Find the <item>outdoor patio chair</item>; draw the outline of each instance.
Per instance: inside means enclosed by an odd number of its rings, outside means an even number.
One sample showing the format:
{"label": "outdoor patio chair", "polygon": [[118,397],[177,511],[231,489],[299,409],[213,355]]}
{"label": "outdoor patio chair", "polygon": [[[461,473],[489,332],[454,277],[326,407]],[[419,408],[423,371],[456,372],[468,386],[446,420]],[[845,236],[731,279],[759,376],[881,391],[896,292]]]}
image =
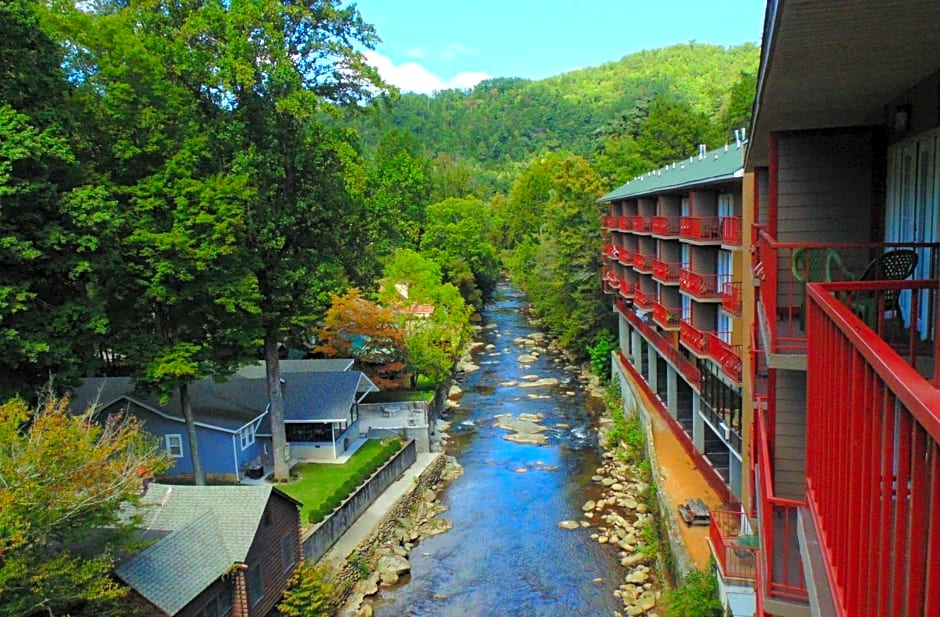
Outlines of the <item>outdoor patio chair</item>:
{"label": "outdoor patio chair", "polygon": [[[859,279],[863,281],[878,281],[903,280],[913,275],[918,262],[918,255],[913,249],[897,249],[883,254],[871,262]],[[853,305],[854,312],[872,329],[876,329],[878,325],[877,309],[878,305],[878,294],[858,299]],[[893,313],[895,317],[900,319],[902,328],[906,328],[900,305],[900,290],[886,290],[882,292],[884,299],[884,311]]]}
{"label": "outdoor patio chair", "polygon": [[806,293],[806,282],[829,282],[855,279],[854,275],[844,267],[839,253],[831,248],[815,248],[798,248],[793,251],[791,267],[794,280],[801,284],[802,295],[800,309],[800,327],[805,333]]}

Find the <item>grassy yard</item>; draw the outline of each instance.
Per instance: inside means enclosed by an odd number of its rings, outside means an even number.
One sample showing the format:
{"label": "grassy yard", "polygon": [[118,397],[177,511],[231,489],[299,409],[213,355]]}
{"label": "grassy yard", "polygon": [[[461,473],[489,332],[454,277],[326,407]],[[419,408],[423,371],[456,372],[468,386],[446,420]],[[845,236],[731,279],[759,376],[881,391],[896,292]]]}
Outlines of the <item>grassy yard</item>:
{"label": "grassy yard", "polygon": [[343,464],[307,463],[297,465],[291,472],[292,477],[296,474],[299,478],[277,487],[303,503],[301,518],[302,524],[306,524],[310,512],[322,503],[337,494],[348,480],[355,477],[369,466],[375,466],[374,460],[384,448],[383,441],[369,439]]}

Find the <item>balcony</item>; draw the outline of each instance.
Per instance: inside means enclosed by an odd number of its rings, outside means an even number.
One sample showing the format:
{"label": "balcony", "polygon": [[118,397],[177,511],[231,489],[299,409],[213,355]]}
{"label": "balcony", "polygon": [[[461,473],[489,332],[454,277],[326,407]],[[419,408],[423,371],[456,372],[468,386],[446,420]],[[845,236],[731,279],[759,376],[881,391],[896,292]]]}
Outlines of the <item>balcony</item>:
{"label": "balcony", "polygon": [[724,282],[721,287],[721,296],[722,308],[726,311],[736,316],[741,316],[741,282]]}
{"label": "balcony", "polygon": [[[808,606],[808,593],[803,571],[803,563],[797,530],[798,511],[805,508],[804,502],[776,497],[773,486],[772,446],[767,428],[765,404],[759,400],[755,412],[752,430],[752,468],[754,476],[754,489],[760,540],[759,547],[760,558],[758,576],[760,582],[758,593],[763,599],[765,607],[772,602],[803,607]],[[833,466],[832,473],[842,474],[845,470],[840,466]]]}
{"label": "balcony", "polygon": [[741,355],[741,345],[733,345],[724,341],[718,333],[708,332],[705,335],[708,355],[717,363],[721,366],[722,370],[725,374],[736,382],[741,382],[741,377],[742,364]]}
{"label": "balcony", "polygon": [[637,272],[651,274],[653,270],[653,258],[649,255],[645,255],[638,251],[633,253],[633,259],[632,263],[633,267]]}
{"label": "balcony", "polygon": [[619,292],[621,283],[619,277],[611,270],[603,269],[602,274],[603,290],[605,294],[611,295]]}
{"label": "balcony", "polygon": [[635,250],[627,247],[618,247],[617,258],[619,262],[626,267],[633,267],[633,257]]}
{"label": "balcony", "polygon": [[[804,317],[806,280],[828,282],[872,279],[873,267],[889,253],[903,251],[914,251],[918,256],[917,270],[912,278],[938,279],[936,260],[940,254],[940,243],[813,243],[779,242],[758,225],[755,229],[756,243],[752,264],[754,277],[760,281],[758,320],[763,345],[772,368],[805,369],[807,342]],[[936,306],[936,292],[928,287],[915,292],[909,287],[899,294],[906,305],[905,318],[909,322],[912,304],[916,300],[918,307]],[[898,294],[882,286],[878,292],[870,292],[868,298],[842,299],[865,305],[873,326],[878,297],[898,298]],[[894,323],[882,323],[873,329],[882,333]]]}
{"label": "balcony", "polygon": [[609,243],[605,243],[601,245],[601,250],[602,256],[607,258],[617,260],[617,247]]}
{"label": "balcony", "polygon": [[636,308],[646,311],[652,310],[655,294],[654,292],[644,292],[637,284],[634,289],[633,301]]}
{"label": "balcony", "polygon": [[652,263],[652,275],[654,279],[663,284],[668,285],[679,285],[680,263],[666,262],[655,258]]}
{"label": "balcony", "polygon": [[670,239],[679,237],[679,221],[680,217],[676,216],[653,216],[651,219],[651,234],[659,238]]}
{"label": "balcony", "polygon": [[[888,282],[808,284],[807,338],[808,342],[806,441],[806,474],[807,504],[816,530],[835,611],[839,615],[936,615],[940,604],[940,490],[940,376],[935,365],[935,341],[925,350],[904,349],[916,357],[903,357],[884,336],[878,336],[844,301],[845,294],[879,293]],[[935,290],[939,282],[895,281],[908,286],[923,284]]]}
{"label": "balcony", "polygon": [[720,220],[720,231],[721,245],[733,248],[738,248],[742,246],[742,225],[740,217],[722,217]]}
{"label": "balcony", "polygon": [[721,242],[721,236],[717,217],[700,217],[684,216],[680,218],[679,238],[694,244],[705,245],[719,245]]}
{"label": "balcony", "polygon": [[724,579],[735,579],[753,584],[756,580],[756,569],[758,550],[755,546],[749,546],[749,540],[753,535],[744,533],[744,513],[740,512],[712,509],[709,525],[709,542],[714,556]]}
{"label": "balcony", "polygon": [[649,216],[639,215],[631,217],[632,231],[637,234],[642,234],[646,235],[651,233],[651,221]]}
{"label": "balcony", "polygon": [[679,372],[694,391],[699,391],[700,379],[700,373],[698,367],[681,354],[674,346],[671,340],[653,328],[639,317],[622,302],[618,300],[616,306],[619,311],[631,325],[635,329],[639,331],[644,338],[654,346],[658,353],[668,360]]}
{"label": "balcony", "polygon": [[616,221],[617,217],[610,215],[602,215],[600,218],[600,224],[602,229],[612,229],[616,227]]}
{"label": "balcony", "polygon": [[627,300],[632,300],[634,296],[634,292],[635,284],[626,280],[621,278],[619,288],[619,293],[621,297]]}
{"label": "balcony", "polygon": [[680,273],[679,282],[680,290],[700,301],[711,302],[721,302],[721,297],[718,274],[700,274],[688,268],[681,268]]}
{"label": "balcony", "polygon": [[708,354],[708,346],[706,333],[693,326],[687,319],[683,318],[680,322],[680,342],[683,344],[698,357],[706,357]]}
{"label": "balcony", "polygon": [[617,217],[616,226],[619,231],[630,231],[632,228],[632,222],[631,217],[627,216],[621,216]]}
{"label": "balcony", "polygon": [[653,302],[653,320],[665,330],[676,331],[680,329],[680,322],[681,308],[667,307],[659,302]]}

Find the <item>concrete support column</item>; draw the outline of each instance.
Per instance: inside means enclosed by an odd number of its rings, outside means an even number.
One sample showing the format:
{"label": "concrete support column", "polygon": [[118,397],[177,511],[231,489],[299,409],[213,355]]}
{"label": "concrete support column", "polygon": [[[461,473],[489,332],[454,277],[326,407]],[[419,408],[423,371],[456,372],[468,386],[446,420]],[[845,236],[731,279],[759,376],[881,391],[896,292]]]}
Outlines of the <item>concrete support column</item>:
{"label": "concrete support column", "polygon": [[697,393],[693,391],[692,395],[693,445],[697,451],[704,453],[705,449],[705,438],[704,434],[705,428],[705,424],[700,412],[701,402],[701,398]]}
{"label": "concrete support column", "polygon": [[667,383],[666,387],[667,391],[667,395],[666,406],[669,413],[673,418],[677,418],[678,414],[678,396],[677,391],[678,375],[676,370],[671,365],[667,365]]}
{"label": "concrete support column", "polygon": [[640,370],[642,361],[642,348],[641,346],[644,342],[639,332],[634,329],[631,333],[632,342],[631,346],[632,360],[634,367]]}
{"label": "concrete support column", "polygon": [[657,364],[658,358],[658,354],[654,348],[651,345],[647,356],[649,376],[648,381],[649,386],[653,393],[656,393],[658,388],[658,368]]}

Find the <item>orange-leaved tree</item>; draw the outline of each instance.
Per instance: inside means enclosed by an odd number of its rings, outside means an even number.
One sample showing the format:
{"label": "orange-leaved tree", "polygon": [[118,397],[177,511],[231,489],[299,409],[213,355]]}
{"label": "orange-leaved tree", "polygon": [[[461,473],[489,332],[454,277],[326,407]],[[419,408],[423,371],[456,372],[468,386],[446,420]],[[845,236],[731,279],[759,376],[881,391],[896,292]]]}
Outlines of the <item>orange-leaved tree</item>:
{"label": "orange-leaved tree", "polygon": [[324,325],[316,330],[318,344],[315,351],[330,357],[346,357],[355,359],[359,368],[381,389],[395,389],[401,387],[409,377],[405,372],[405,348],[404,333],[397,323],[397,317],[393,311],[363,297],[358,288],[351,288],[344,294],[331,295],[332,304],[326,315]]}

